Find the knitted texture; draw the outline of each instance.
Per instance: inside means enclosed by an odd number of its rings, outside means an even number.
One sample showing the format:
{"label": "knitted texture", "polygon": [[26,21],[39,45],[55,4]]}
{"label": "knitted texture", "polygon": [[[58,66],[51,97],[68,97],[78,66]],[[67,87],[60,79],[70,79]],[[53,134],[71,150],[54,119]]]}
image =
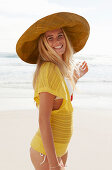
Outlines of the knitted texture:
{"label": "knitted texture", "polygon": [[[34,99],[38,105],[38,109],[39,107],[39,93],[42,92],[48,92],[53,94],[56,96],[63,98],[63,100],[62,104],[58,110],[53,110],[51,113],[50,121],[51,125],[54,142],[57,155],[63,155],[67,150],[68,145],[70,141],[73,131],[73,106],[72,106],[70,97],[68,89],[64,79],[58,67],[54,63],[48,62],[44,62],[46,63],[43,63],[39,71],[38,77],[37,79],[35,91],[34,95]],[[38,130],[32,140],[31,145],[34,149],[46,155],[43,144],[41,137],[40,130],[38,127]]]}

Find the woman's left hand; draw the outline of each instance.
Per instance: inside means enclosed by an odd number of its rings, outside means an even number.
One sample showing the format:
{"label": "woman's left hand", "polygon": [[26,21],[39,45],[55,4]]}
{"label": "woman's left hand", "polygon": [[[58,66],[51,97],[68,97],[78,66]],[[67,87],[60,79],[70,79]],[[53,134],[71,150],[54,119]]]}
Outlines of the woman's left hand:
{"label": "woman's left hand", "polygon": [[[88,72],[88,66],[86,62],[85,61],[79,66],[78,71],[79,69],[79,75],[75,69],[74,69],[73,73],[74,77],[76,77],[78,79],[82,77],[82,76]],[[78,63],[77,65],[79,65]]]}

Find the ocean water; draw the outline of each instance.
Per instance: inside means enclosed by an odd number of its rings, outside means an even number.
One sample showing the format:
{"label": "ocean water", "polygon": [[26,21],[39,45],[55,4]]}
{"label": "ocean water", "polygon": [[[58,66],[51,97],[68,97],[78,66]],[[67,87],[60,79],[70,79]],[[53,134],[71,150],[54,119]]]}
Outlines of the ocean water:
{"label": "ocean water", "polygon": [[[74,107],[91,108],[97,108],[112,109],[112,60],[112,56],[94,55],[89,55],[81,56],[77,54],[77,55],[72,56],[75,58],[76,63],[80,61],[81,62],[86,61],[88,65],[88,71],[83,77],[79,79],[77,84],[76,85],[76,90],[74,93],[74,98],[73,103]],[[12,98],[16,100],[21,99],[21,100],[25,98],[28,102],[31,109],[35,107],[32,107],[33,99],[33,93],[34,93],[32,85],[33,78],[33,74],[35,70],[36,66],[35,64],[30,64],[26,63],[19,58],[16,54],[12,53],[0,53],[0,100],[2,103],[2,110],[6,108],[5,101]],[[24,102],[23,100],[22,102],[23,106],[19,108],[27,108],[28,106],[25,107]],[[7,107],[8,110],[10,105],[10,103]],[[14,105],[12,101],[12,103],[11,102],[13,108]]]}

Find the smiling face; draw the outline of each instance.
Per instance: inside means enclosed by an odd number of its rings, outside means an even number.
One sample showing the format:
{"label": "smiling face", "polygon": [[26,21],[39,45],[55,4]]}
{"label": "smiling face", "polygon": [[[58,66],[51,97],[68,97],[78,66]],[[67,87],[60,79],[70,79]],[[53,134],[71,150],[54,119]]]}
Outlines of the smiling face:
{"label": "smiling face", "polygon": [[45,36],[49,45],[51,46],[49,47],[52,47],[59,56],[62,57],[62,54],[64,54],[66,47],[66,42],[65,37],[62,30],[61,29],[57,29],[52,31],[47,31],[45,34]]}

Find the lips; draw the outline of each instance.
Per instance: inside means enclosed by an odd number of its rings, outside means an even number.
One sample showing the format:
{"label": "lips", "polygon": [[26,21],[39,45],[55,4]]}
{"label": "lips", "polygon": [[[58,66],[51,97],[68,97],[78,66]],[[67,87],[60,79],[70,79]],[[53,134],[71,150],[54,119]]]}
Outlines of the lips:
{"label": "lips", "polygon": [[62,45],[60,46],[54,47],[54,49],[60,49],[64,46]]}

